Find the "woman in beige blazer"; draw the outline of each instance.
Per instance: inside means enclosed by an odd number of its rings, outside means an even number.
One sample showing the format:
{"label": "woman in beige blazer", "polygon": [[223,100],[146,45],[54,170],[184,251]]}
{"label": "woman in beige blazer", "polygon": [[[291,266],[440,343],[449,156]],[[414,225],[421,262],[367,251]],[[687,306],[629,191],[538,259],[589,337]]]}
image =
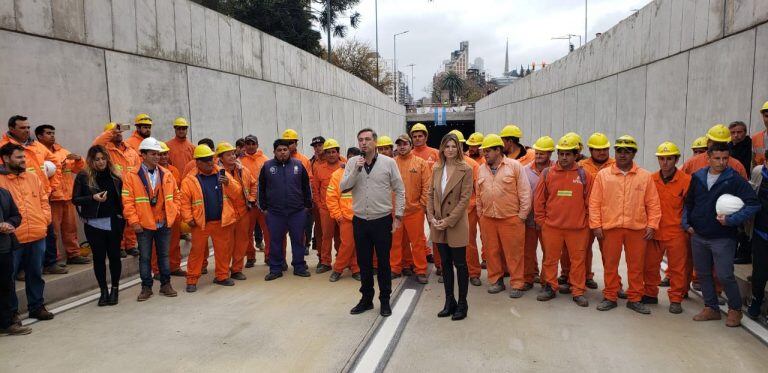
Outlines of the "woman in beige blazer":
{"label": "woman in beige blazer", "polygon": [[[442,138],[439,150],[439,163],[435,164],[433,171],[432,183],[427,204],[427,217],[430,224],[430,233],[431,241],[437,244],[442,263],[445,294],[446,298],[444,309],[438,313],[438,317],[452,316],[452,320],[460,320],[466,317],[468,308],[467,299],[469,278],[466,257],[466,247],[468,243],[468,224],[467,211],[471,194],[473,189],[473,179],[472,168],[464,162],[461,145],[456,135],[449,133]],[[458,304],[454,296],[454,265],[456,269],[459,288],[459,297]]]}

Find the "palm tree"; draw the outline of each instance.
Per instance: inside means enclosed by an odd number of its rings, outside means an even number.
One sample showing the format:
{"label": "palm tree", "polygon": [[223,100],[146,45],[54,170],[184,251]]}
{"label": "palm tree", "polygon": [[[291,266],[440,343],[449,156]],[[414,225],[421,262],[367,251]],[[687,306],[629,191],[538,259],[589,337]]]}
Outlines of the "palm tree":
{"label": "palm tree", "polygon": [[456,72],[450,71],[442,78],[440,86],[441,90],[447,90],[449,93],[449,99],[451,102],[455,102],[456,98],[460,96],[465,86],[465,82]]}

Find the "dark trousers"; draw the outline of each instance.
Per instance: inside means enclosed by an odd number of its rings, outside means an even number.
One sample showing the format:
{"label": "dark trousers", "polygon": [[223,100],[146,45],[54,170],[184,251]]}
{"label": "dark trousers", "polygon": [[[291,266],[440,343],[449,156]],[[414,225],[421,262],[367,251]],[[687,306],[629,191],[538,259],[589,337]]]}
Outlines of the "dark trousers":
{"label": "dark trousers", "polygon": [[301,210],[288,215],[273,214],[268,210],[266,216],[266,223],[269,230],[270,238],[270,249],[268,261],[271,273],[281,273],[285,256],[284,251],[284,240],[287,232],[291,240],[292,264],[294,272],[307,270],[307,266],[304,256],[305,249],[304,236],[304,228],[307,215],[306,210]]}
{"label": "dark trousers", "polygon": [[694,233],[691,242],[694,267],[702,289],[705,305],[719,311],[719,305],[714,283],[712,269],[714,268],[716,274],[723,287],[728,300],[729,309],[741,310],[742,302],[738,286],[734,274],[734,256],[737,244],[737,239],[726,238],[708,239]]}
{"label": "dark trousers", "polygon": [[[308,208],[306,218],[304,225],[304,230],[305,246],[310,244],[310,243],[314,244],[312,236],[313,230],[314,216],[311,209]],[[319,248],[315,247],[314,250],[319,250]]]}
{"label": "dark trousers", "polygon": [[254,231],[254,239],[256,243],[263,241],[264,239],[263,233],[260,225],[259,225],[257,221],[255,224]]}
{"label": "dark trousers", "polygon": [[752,296],[761,303],[764,299],[766,282],[768,282],[768,242],[755,232],[752,238],[752,258],[753,256],[751,285],[752,287]]}
{"label": "dark trousers", "polygon": [[121,264],[120,247],[123,235],[124,223],[121,219],[118,224],[112,224],[112,227],[120,227],[111,231],[99,229],[84,223],[84,232],[92,251],[93,257],[93,266],[94,274],[101,289],[107,289],[106,272],[106,260],[109,259],[109,264],[111,283],[112,287],[118,287],[121,276],[122,262]]}
{"label": "dark trousers", "polygon": [[389,301],[391,293],[391,279],[390,252],[392,240],[392,227],[393,219],[390,214],[381,218],[373,220],[365,220],[354,216],[353,221],[353,231],[356,248],[357,261],[360,268],[362,301],[371,303],[375,294],[373,283],[373,255],[376,255],[378,262],[377,277],[380,294],[378,298],[382,301]]}
{"label": "dark trousers", "polygon": [[12,317],[14,313],[13,306],[13,300],[15,297],[15,287],[13,273],[13,254],[10,252],[6,253],[0,253],[0,329],[4,329],[10,327],[12,323]]}
{"label": "dark trousers", "polygon": [[[25,290],[27,298],[28,310],[31,312],[39,310],[44,304],[44,288],[45,282],[42,276],[43,263],[45,252],[45,238],[39,240],[21,244],[19,249],[13,252],[14,260],[14,265],[13,278],[15,279],[19,270],[24,270],[25,274]],[[15,282],[14,287],[12,301],[12,310],[14,313],[18,311],[18,299],[15,294]]]}
{"label": "dark trousers", "polygon": [[57,264],[58,257],[57,244],[57,239],[54,228],[53,224],[50,224],[47,229],[47,234],[45,240],[45,253],[43,265],[45,267],[49,267],[53,265]]}
{"label": "dark trousers", "polygon": [[447,301],[455,299],[454,292],[454,265],[457,273],[457,280],[459,287],[459,304],[467,304],[467,299],[469,280],[468,268],[466,260],[466,247],[453,248],[444,243],[438,243],[437,245],[443,266],[442,267],[443,272],[444,288]]}
{"label": "dark trousers", "polygon": [[170,282],[169,248],[171,231],[169,227],[164,226],[155,230],[144,229],[141,233],[137,233],[138,248],[140,253],[139,259],[140,275],[142,287],[152,287],[154,281],[152,274],[152,251],[153,245],[156,249],[157,257],[157,263],[159,268],[160,280],[161,286]]}

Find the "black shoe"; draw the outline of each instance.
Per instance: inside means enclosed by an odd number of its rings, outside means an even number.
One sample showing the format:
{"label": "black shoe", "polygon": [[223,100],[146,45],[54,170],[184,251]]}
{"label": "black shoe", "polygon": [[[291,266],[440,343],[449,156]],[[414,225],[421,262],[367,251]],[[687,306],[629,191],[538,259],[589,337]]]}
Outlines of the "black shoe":
{"label": "black shoe", "polygon": [[451,318],[453,321],[457,321],[465,319],[467,317],[468,309],[468,305],[466,302],[462,302],[457,305],[456,310],[452,316]]}
{"label": "black shoe", "polygon": [[670,285],[670,281],[668,277],[665,277],[659,284],[658,286],[661,287],[669,287]]}
{"label": "black shoe", "polygon": [[103,307],[108,305],[109,293],[107,288],[105,287],[100,290],[101,293],[98,302],[97,306],[99,307]]}
{"label": "black shoe", "polygon": [[338,282],[342,275],[342,273],[333,271],[329,278],[330,283],[331,282]]}
{"label": "black shoe", "polygon": [[270,281],[274,280],[283,276],[282,272],[269,272],[265,277],[265,281]]}
{"label": "black shoe", "polygon": [[373,309],[373,303],[371,302],[365,302],[361,300],[357,305],[350,310],[350,314],[355,315],[360,314],[366,311]]}
{"label": "black shoe", "polygon": [[296,276],[303,277],[310,277],[311,275],[309,271],[305,269],[301,270],[294,270],[293,274]]}
{"label": "black shoe", "polygon": [[234,280],[238,280],[240,281],[245,280],[248,278],[241,272],[235,272],[230,275],[230,278]]}
{"label": "black shoe", "polygon": [[763,301],[762,299],[759,300],[754,297],[752,297],[749,305],[746,312],[747,316],[753,319],[757,319],[760,316],[761,312],[761,308]]}
{"label": "black shoe", "polygon": [[738,264],[740,265],[747,264],[751,264],[752,262],[751,257],[738,257],[734,259],[734,264]]}
{"label": "black shoe", "polygon": [[76,256],[67,259],[67,264],[74,264],[78,265],[83,264],[87,264],[91,263],[91,259],[88,258],[83,256]]}
{"label": "black shoe", "polygon": [[380,314],[383,317],[387,317],[392,315],[392,310],[388,299],[387,301],[381,301]]}
{"label": "black shoe", "polygon": [[402,271],[402,275],[410,277],[410,276],[414,275],[414,273],[412,269],[408,268],[404,268]]}
{"label": "black shoe", "polygon": [[570,294],[571,292],[571,288],[569,284],[562,284],[564,285],[559,285],[558,290],[559,293],[562,294]]}
{"label": "black shoe", "polygon": [[288,270],[288,266],[286,262],[283,262],[282,267],[282,271],[284,272]]}
{"label": "black shoe", "polygon": [[113,286],[110,291],[109,298],[107,304],[110,306],[117,305],[119,300],[119,289],[117,286]]}
{"label": "black shoe", "polygon": [[188,293],[192,293],[197,291],[197,286],[193,284],[187,284],[186,287],[185,291]]}
{"label": "black shoe", "polygon": [[354,273],[352,274],[352,278],[356,280],[357,281],[361,281],[361,276],[359,272],[358,273]]}
{"label": "black shoe", "polygon": [[446,298],[444,308],[436,315],[440,318],[451,316],[455,313],[457,306],[456,300],[451,296],[450,298]]}
{"label": "black shoe", "polygon": [[487,269],[487,263],[484,259],[481,263],[481,269]]}
{"label": "black shoe", "polygon": [[595,308],[599,311],[607,311],[613,309],[617,307],[617,302],[606,299],[603,299],[599,305]]}
{"label": "black shoe", "polygon": [[208,270],[207,267],[205,267],[201,269],[201,275],[205,275],[208,274]]}
{"label": "black shoe", "polygon": [[643,295],[640,302],[644,304],[658,304],[658,298],[656,297],[654,297]]}
{"label": "black shoe", "polygon": [[317,274],[321,274],[329,271],[333,269],[332,268],[330,265],[322,264],[318,264],[316,271]]}
{"label": "black shoe", "polygon": [[598,285],[594,279],[587,279],[585,282],[585,284],[586,288],[593,289],[597,289],[598,287]]}
{"label": "black shoe", "polygon": [[391,278],[394,279],[396,279],[402,277],[402,275],[403,274],[399,273],[392,272],[391,274]]}
{"label": "black shoe", "polygon": [[428,254],[426,258],[428,263],[434,263],[434,258],[433,254]]}
{"label": "black shoe", "polygon": [[154,280],[159,281],[160,281],[161,278],[159,273],[158,273],[154,275],[153,278]]}
{"label": "black shoe", "polygon": [[537,296],[537,300],[540,301],[547,301],[555,298],[556,296],[556,292],[552,289],[550,285],[546,285],[540,292]]}
{"label": "black shoe", "polygon": [[245,264],[245,268],[253,268],[255,266],[256,260],[254,259],[247,259]]}
{"label": "black shoe", "polygon": [[139,255],[139,251],[135,248],[125,249],[126,254],[130,255],[134,257],[138,257]]}
{"label": "black shoe", "polygon": [[623,299],[627,299],[627,295],[625,291],[622,289],[620,289],[617,294],[618,298]]}
{"label": "black shoe", "polygon": [[582,295],[580,296],[576,296],[572,298],[573,300],[578,306],[583,307],[588,307],[589,305],[588,300]]}
{"label": "black shoe", "polygon": [[234,286],[235,284],[235,283],[231,278],[227,278],[223,280],[220,280],[214,279],[213,283],[218,285],[227,286]]}
{"label": "black shoe", "polygon": [[308,246],[305,247],[304,256],[308,256],[310,251],[310,247]]}
{"label": "black shoe", "polygon": [[125,250],[124,249],[120,251],[120,257],[123,258],[127,258],[127,254]]}
{"label": "black shoe", "polygon": [[529,283],[525,282],[523,288],[519,289],[523,291],[528,291],[532,289],[533,287],[533,283]]}
{"label": "black shoe", "polygon": [[169,274],[172,276],[181,277],[186,277],[187,273],[186,271],[181,269],[178,269],[173,271]]}
{"label": "black shoe", "polygon": [[641,302],[627,302],[626,306],[630,309],[635,311],[641,314],[650,314],[651,312],[647,305]]}
{"label": "black shoe", "polygon": [[557,278],[557,281],[559,285],[563,285],[568,284],[568,279],[566,276],[562,275]]}

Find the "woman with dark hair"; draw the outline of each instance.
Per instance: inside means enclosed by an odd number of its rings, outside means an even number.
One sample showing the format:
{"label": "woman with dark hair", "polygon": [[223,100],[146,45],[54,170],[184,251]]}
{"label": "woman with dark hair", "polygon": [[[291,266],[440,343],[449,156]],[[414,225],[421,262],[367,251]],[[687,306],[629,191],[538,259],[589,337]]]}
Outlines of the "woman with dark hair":
{"label": "woman with dark hair", "polygon": [[[433,169],[432,182],[427,203],[427,216],[430,226],[430,237],[432,242],[436,243],[443,262],[443,272],[445,295],[446,299],[444,309],[438,313],[438,317],[446,317],[451,316],[453,320],[461,320],[466,317],[468,309],[467,297],[469,278],[466,256],[469,229],[467,213],[470,198],[473,188],[473,169],[465,163],[459,140],[455,134],[449,133],[442,138],[439,150],[439,161]],[[459,299],[457,304],[454,294],[454,265],[456,269],[459,288]]]}
{"label": "woman with dark hair", "polygon": [[[88,150],[86,160],[86,168],[78,174],[74,182],[72,203],[77,206],[78,212],[84,223],[84,231],[93,253],[94,272],[101,291],[98,306],[113,305],[118,304],[118,288],[121,275],[121,265],[120,246],[125,224],[123,216],[123,208],[121,196],[122,188],[122,181],[115,171],[107,151],[102,145],[95,145]],[[108,291],[106,277],[106,262],[107,257],[109,261],[111,282],[111,292]]]}

